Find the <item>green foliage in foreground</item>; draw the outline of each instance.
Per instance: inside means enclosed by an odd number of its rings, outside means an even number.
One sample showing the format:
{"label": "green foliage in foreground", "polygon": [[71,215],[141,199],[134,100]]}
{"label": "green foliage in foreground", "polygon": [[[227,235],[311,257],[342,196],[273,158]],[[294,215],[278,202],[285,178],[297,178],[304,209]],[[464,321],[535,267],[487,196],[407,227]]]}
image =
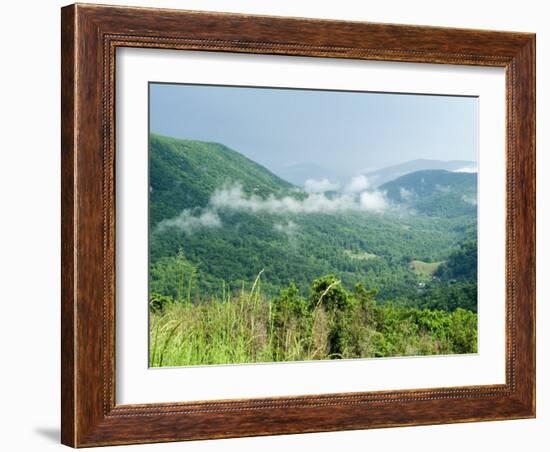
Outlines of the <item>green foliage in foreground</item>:
{"label": "green foliage in foreground", "polygon": [[309,298],[304,298],[293,284],[280,292],[279,296],[269,300],[261,293],[259,275],[250,290],[192,303],[189,297],[179,302],[162,295],[152,295],[150,306],[150,363],[151,367],[335,359],[471,353],[477,352],[477,314],[461,308],[452,312],[396,306],[389,303],[382,305],[376,303],[376,292],[357,285],[353,291],[348,291],[334,275],[327,275],[312,282]]}

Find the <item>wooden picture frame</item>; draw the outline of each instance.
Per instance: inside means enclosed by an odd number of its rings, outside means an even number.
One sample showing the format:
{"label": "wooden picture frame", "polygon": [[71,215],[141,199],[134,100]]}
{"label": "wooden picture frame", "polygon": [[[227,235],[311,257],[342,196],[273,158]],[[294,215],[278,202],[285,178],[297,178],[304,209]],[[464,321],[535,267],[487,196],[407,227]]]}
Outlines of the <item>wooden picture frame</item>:
{"label": "wooden picture frame", "polygon": [[[535,34],[259,16],[76,4],[62,8],[62,370],[62,443],[77,447],[328,431],[412,425],[527,418],[535,417]],[[506,383],[501,385],[333,394],[307,396],[134,405],[115,404],[115,109],[115,51],[119,46],[319,57],[503,67],[506,71]]]}

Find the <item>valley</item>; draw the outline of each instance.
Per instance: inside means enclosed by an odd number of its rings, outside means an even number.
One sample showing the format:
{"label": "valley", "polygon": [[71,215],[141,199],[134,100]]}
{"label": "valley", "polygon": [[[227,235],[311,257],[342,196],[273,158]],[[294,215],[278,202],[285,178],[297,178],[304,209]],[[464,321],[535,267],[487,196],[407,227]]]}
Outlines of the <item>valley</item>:
{"label": "valley", "polygon": [[[378,185],[370,184],[368,175],[359,175],[347,183],[331,181],[301,186],[289,182],[239,153],[221,144],[178,139],[152,134],[150,138],[150,234],[149,241],[150,271],[151,335],[157,327],[157,340],[169,333],[169,316],[177,310],[189,310],[196,317],[210,309],[228,316],[235,315],[233,303],[240,303],[263,335],[269,338],[283,299],[287,305],[282,316],[297,324],[291,330],[297,349],[286,343],[283,352],[271,342],[256,346],[254,357],[201,357],[184,364],[211,362],[243,362],[268,360],[266,353],[274,360],[325,359],[332,357],[385,356],[459,352],[454,344],[443,344],[445,335],[438,328],[459,317],[471,326],[477,311],[477,174],[413,166],[418,169]],[[367,329],[358,335],[353,349],[341,337],[331,350],[329,332],[344,308],[372,319],[356,328]],[[335,311],[325,308],[322,314],[316,311],[319,293],[316,288],[323,280],[327,291],[322,301],[338,297],[337,286],[350,305]],[[322,354],[311,343],[320,333],[312,331],[327,321]],[[400,318],[412,328],[410,333],[391,331],[390,318]],[[476,327],[461,350],[472,352],[476,346]],[[371,340],[362,350],[360,343],[375,333],[383,334],[386,342]],[[404,336],[417,345],[396,345]],[[164,357],[162,365],[183,365],[175,358],[167,364]],[[437,317],[433,324],[426,323],[425,316]],[[452,167],[461,167],[469,162],[456,162]],[[393,333],[396,344],[387,343]],[[218,327],[225,331],[227,324],[222,322]]]}

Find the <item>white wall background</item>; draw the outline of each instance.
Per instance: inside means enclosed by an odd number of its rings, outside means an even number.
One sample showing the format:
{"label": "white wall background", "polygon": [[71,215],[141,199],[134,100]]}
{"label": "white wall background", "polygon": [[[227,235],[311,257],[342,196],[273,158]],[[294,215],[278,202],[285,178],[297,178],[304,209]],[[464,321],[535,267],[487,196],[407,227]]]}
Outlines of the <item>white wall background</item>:
{"label": "white wall background", "polygon": [[[5,2],[2,6],[0,92],[0,188],[2,212],[0,223],[0,305],[1,365],[0,382],[0,449],[10,451],[36,451],[59,450],[59,369],[60,227],[59,88],[60,8],[65,2],[28,0]],[[550,252],[550,240],[546,232],[550,227],[550,216],[545,208],[550,201],[550,182],[544,173],[550,166],[548,147],[549,133],[542,125],[549,123],[550,33],[545,2],[533,0],[455,1],[451,2],[392,0],[382,2],[281,0],[270,2],[239,0],[113,0],[119,4],[295,16],[524,31],[537,32],[538,232],[538,418],[534,420],[404,428],[168,444],[120,447],[115,450],[210,451],[355,450],[457,451],[490,449],[503,452],[520,450],[541,451],[548,449],[542,438],[550,428],[548,364],[550,357],[547,351],[550,337],[544,330],[550,311],[544,304],[544,296],[549,290],[546,253]]]}

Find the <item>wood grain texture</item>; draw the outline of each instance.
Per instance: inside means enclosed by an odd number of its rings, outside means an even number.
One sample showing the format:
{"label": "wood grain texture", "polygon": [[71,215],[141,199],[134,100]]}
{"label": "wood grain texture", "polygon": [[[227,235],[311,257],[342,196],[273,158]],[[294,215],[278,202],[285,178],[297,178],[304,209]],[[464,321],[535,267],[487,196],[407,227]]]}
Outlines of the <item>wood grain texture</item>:
{"label": "wood grain texture", "polygon": [[76,299],[74,295],[74,252],[75,248],[74,231],[75,220],[74,215],[74,170],[73,165],[76,146],[74,141],[75,135],[75,69],[74,48],[75,50],[74,8],[62,9],[61,49],[62,93],[61,105],[62,115],[61,146],[61,172],[62,176],[61,185],[61,254],[62,258],[61,287],[62,316],[61,321],[61,388],[62,392],[61,407],[63,418],[61,433],[61,439],[64,444],[75,444],[75,408],[76,388],[74,384],[75,370],[74,354],[75,344],[75,325],[74,318],[76,311],[74,304]]}
{"label": "wood grain texture", "polygon": [[[62,8],[62,412],[62,442],[73,447],[339,430],[534,417],[535,409],[535,36],[531,34],[365,23],[88,5],[77,4]],[[115,402],[115,178],[114,99],[116,48],[124,46],[270,54],[506,67],[507,136],[506,301],[506,381],[504,385],[217,401],[119,406]]]}

